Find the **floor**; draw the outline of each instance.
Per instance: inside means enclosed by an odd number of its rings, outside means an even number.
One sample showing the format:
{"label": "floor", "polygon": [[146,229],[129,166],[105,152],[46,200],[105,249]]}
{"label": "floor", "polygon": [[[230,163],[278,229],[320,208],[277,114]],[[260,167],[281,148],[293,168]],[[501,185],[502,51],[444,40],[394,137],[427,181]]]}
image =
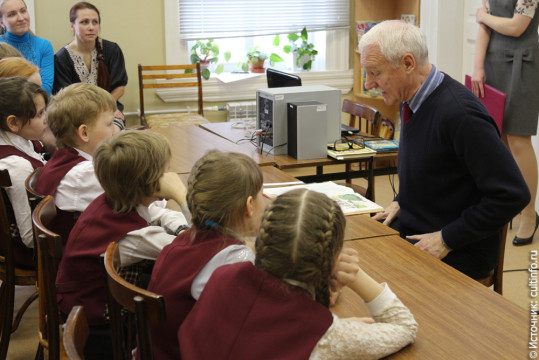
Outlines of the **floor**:
{"label": "floor", "polygon": [[[531,265],[532,261],[530,255],[532,250],[539,250],[539,233],[536,235],[535,240],[531,245],[520,247],[514,247],[511,243],[511,239],[514,237],[515,231],[510,229],[507,237],[508,241],[506,246],[504,268],[504,296],[525,309],[529,309],[530,303],[530,290],[528,286],[528,282],[529,274],[527,270]],[[38,342],[37,331],[38,322],[37,309],[37,302],[34,302],[24,316],[20,327],[12,336],[7,358],[11,360],[19,360],[33,359]],[[378,204],[385,206],[393,199],[393,193],[391,183],[395,182],[398,189],[398,180],[396,176],[382,176],[376,178],[375,193],[375,199]],[[18,287],[16,293],[16,308],[31,294],[33,289],[29,287]],[[305,170],[298,171],[289,171],[290,175],[297,176],[304,174]],[[513,222],[513,229],[518,228],[519,217],[517,216]],[[354,180],[355,183],[361,183],[361,180]]]}

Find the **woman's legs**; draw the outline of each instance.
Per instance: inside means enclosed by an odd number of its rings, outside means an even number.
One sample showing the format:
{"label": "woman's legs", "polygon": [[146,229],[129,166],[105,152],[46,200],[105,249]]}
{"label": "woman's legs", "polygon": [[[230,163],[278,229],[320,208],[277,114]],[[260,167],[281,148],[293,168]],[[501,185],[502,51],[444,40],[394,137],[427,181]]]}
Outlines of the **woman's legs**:
{"label": "woman's legs", "polygon": [[531,202],[522,210],[521,215],[520,225],[516,235],[519,238],[526,238],[531,237],[536,227],[535,200],[537,191],[538,177],[538,168],[536,156],[531,141],[531,136],[525,136],[507,135],[507,142],[516,162],[519,167],[524,178],[529,188],[531,195]]}

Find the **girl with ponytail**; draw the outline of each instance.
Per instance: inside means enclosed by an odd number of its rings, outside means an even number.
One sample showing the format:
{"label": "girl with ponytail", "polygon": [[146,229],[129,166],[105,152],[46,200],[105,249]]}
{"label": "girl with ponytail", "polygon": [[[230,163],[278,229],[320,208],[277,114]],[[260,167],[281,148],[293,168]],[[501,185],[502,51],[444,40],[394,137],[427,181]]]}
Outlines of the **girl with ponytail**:
{"label": "girl with ponytail", "polygon": [[93,4],[86,2],[78,2],[70,10],[70,25],[75,37],[73,41],[58,51],[54,57],[55,74],[54,78],[53,95],[61,89],[74,83],[82,82],[96,85],[111,93],[116,101],[118,110],[114,113],[115,123],[121,131],[125,126],[125,121],[122,112],[124,107],[118,100],[123,96],[128,80],[123,53],[118,44],[99,38],[101,20],[99,11]]}
{"label": "girl with ponytail", "polygon": [[257,164],[248,156],[237,153],[224,153],[213,149],[197,161],[193,167],[189,176],[187,191],[187,204],[192,217],[192,228],[181,234],[169,245],[164,248],[156,260],[148,290],[164,296],[166,309],[167,319],[164,323],[153,325],[151,330],[154,359],[179,359],[180,353],[176,334],[181,324],[199,297],[214,270],[223,265],[254,260],[254,252],[244,243],[247,238],[256,236],[265,205],[262,195],[262,174]]}
{"label": "girl with ponytail", "polygon": [[[299,188],[284,194],[275,199],[265,212],[256,241],[256,264],[242,263],[222,266],[214,272],[198,301],[182,325],[178,334],[182,360],[222,358],[225,353],[227,358],[264,359],[377,359],[395,352],[415,340],[417,325],[412,315],[386,284],[378,284],[358,266],[357,251],[343,248],[345,221],[341,208],[325,195]],[[374,319],[357,318],[341,319],[328,310],[332,296],[342,286],[348,286],[364,300]]]}

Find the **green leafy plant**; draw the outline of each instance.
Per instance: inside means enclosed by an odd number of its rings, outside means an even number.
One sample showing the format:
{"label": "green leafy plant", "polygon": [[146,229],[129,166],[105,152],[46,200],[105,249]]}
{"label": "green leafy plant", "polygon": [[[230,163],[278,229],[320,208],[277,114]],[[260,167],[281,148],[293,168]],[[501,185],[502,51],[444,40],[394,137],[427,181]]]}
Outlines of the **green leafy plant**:
{"label": "green leafy plant", "polygon": [[[314,58],[314,56],[318,54],[318,52],[314,47],[313,43],[308,42],[308,32],[305,26],[300,33],[291,33],[286,36],[291,44],[286,45],[283,47],[283,51],[288,54],[289,53],[297,53],[296,63],[296,67],[300,67],[301,62],[302,58],[306,60],[302,67],[305,70],[310,70],[312,66],[312,62]],[[278,46],[280,41],[278,34],[274,40],[274,45]],[[298,40],[302,40],[298,42]]]}
{"label": "green leafy plant", "polygon": [[[218,63],[219,59],[219,47],[217,43],[216,44],[212,38],[207,40],[197,40],[193,46],[191,47],[190,58],[192,64],[199,62],[201,62],[201,75],[204,79],[208,80],[210,76],[210,71],[208,68],[209,64],[214,63]],[[214,71],[218,74],[222,72],[224,68],[224,64],[220,63],[216,67]],[[230,51],[225,51],[224,56],[225,62],[229,62],[231,55]],[[192,70],[186,70],[187,73],[192,72]]]}
{"label": "green leafy plant", "polygon": [[242,71],[249,72],[249,61],[256,65],[260,61],[264,61],[269,58],[271,66],[275,63],[284,61],[278,54],[272,53],[269,56],[265,53],[258,49],[258,46],[254,46],[249,49],[246,54],[246,61],[238,63],[238,67],[241,67]]}

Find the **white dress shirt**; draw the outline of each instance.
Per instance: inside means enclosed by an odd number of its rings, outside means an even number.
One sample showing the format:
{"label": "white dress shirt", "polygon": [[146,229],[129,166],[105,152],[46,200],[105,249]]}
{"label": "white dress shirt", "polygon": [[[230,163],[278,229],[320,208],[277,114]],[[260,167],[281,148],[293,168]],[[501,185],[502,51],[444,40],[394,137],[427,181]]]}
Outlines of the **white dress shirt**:
{"label": "white dress shirt", "polygon": [[184,215],[180,212],[164,208],[153,202],[149,207],[139,204],[136,209],[137,213],[149,223],[150,225],[141,229],[130,232],[123,237],[118,243],[120,255],[121,266],[127,266],[143,260],[155,260],[163,248],[174,240],[176,236],[175,233],[180,226],[189,224]]}
{"label": "white dress shirt", "polygon": [[255,258],[254,252],[247,245],[230,245],[225,248],[215,255],[212,258],[202,269],[197,275],[194,280],[191,287],[191,293],[194,299],[197,300],[213,272],[219,267],[225,265],[248,261],[254,264]]}
{"label": "white dress shirt", "polygon": [[[31,210],[29,205],[25,187],[25,182],[27,178],[34,170],[30,162],[22,157],[13,155],[15,156],[9,156],[0,160],[0,169],[8,169],[12,185],[11,187],[6,188],[6,192],[13,209],[22,241],[28,248],[33,248],[33,234],[31,216]],[[36,153],[31,142],[13,133],[0,130],[0,145],[9,145],[44,163],[45,161],[40,154]]]}
{"label": "white dress shirt", "polygon": [[92,156],[76,148],[75,149],[80,155],[88,161],[83,161],[77,164],[71,169],[66,174],[59,184],[54,196],[56,206],[61,210],[73,212],[83,212],[91,202],[104,192],[95,174]]}

